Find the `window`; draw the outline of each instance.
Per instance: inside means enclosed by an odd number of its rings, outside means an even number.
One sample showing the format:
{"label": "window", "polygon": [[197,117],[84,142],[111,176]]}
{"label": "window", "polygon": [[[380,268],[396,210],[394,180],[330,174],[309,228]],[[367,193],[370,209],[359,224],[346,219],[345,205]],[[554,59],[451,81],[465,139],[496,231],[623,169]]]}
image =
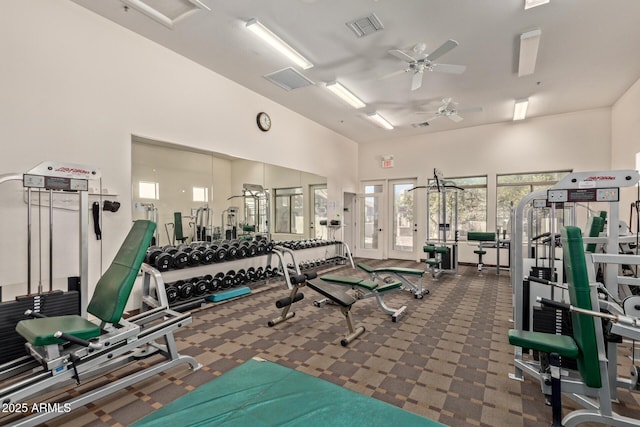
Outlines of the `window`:
{"label": "window", "polygon": [[208,188],[204,187],[193,187],[193,202],[208,202]]}
{"label": "window", "polygon": [[534,191],[549,188],[572,171],[558,171],[556,172],[540,172],[498,175],[496,189],[497,196],[496,211],[496,227],[508,229],[511,209],[516,207],[517,205],[524,196]]}
{"label": "window", "polygon": [[275,189],[275,213],[276,217],[275,232],[278,233],[303,234],[304,220],[304,209],[302,188],[291,188],[287,189]]}
{"label": "window", "polygon": [[[451,184],[464,190],[457,192],[458,216],[458,230],[460,233],[460,237],[466,236],[467,232],[472,231],[486,231],[487,223],[487,176],[476,176],[474,177],[446,178],[445,180],[447,184]],[[437,225],[440,220],[438,217],[438,198],[439,194],[435,188],[430,191],[429,219],[428,220],[430,237],[438,236],[437,229]],[[452,197],[447,197],[446,202],[447,217],[445,223],[448,223],[452,231],[454,226],[452,216],[455,212],[455,197],[452,192],[448,194]],[[429,185],[435,185],[435,180],[429,179]]]}
{"label": "window", "polygon": [[139,181],[139,197],[142,199],[148,199],[159,200],[159,183],[155,182],[149,182]]}

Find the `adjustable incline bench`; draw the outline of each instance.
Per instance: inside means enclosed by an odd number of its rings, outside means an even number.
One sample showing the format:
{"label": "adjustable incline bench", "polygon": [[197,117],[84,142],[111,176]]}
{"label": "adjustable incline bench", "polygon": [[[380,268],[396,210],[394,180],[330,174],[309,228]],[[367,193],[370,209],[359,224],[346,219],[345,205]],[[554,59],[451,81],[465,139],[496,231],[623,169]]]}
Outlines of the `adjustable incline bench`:
{"label": "adjustable incline bench", "polygon": [[[0,366],[0,401],[4,404],[22,404],[33,400],[36,396],[96,377],[133,361],[153,355],[162,355],[163,359],[142,370],[132,372],[119,379],[59,403],[66,411],[43,411],[15,420],[13,426],[33,426],[89,403],[183,363],[187,363],[194,371],[201,366],[193,357],[178,354],[173,334],[174,330],[193,321],[189,313],[178,313],[166,307],[159,307],[125,319],[121,318],[156,227],[152,221],[138,220],[133,226],[113,261],[97,284],[87,310],[100,321],[99,325],[77,315],[49,317],[31,310],[24,314],[35,318],[22,320],[16,325],[16,331],[27,341],[26,345],[29,355]],[[0,424],[5,424],[5,419],[0,418]]]}
{"label": "adjustable incline bench", "polygon": [[365,328],[361,326],[354,328],[350,310],[356,299],[341,290],[331,289],[331,287],[319,280],[311,280],[317,278],[317,273],[313,272],[298,274],[293,270],[289,272],[288,280],[291,285],[290,295],[276,301],[276,307],[282,310],[280,315],[276,318],[268,321],[268,326],[272,327],[288,320],[295,316],[295,312],[290,311],[291,305],[301,300],[305,297],[300,290],[305,285],[319,293],[340,307],[341,312],[345,317],[348,327],[348,331],[344,338],[341,339],[341,345],[346,346],[364,332]]}
{"label": "adjustable incline bench", "polygon": [[[335,275],[324,275],[319,278],[323,281],[333,284],[347,286],[356,291],[356,299],[375,298],[378,305],[384,313],[391,315],[392,321],[395,322],[406,313],[407,306],[403,306],[398,309],[393,309],[387,306],[383,299],[383,295],[388,292],[401,289],[403,283],[399,281],[380,285],[370,280],[357,278],[347,277]],[[321,306],[327,303],[326,299],[314,302],[315,306]]]}
{"label": "adjustable incline bench", "polygon": [[[380,267],[374,268],[362,263],[358,263],[356,266],[371,275],[371,280],[374,281],[378,278],[387,283],[387,280],[380,275],[388,275],[397,281],[400,281],[414,296],[416,298],[422,299],[424,295],[429,294],[429,289],[423,289],[422,279],[426,271],[419,269],[395,267]],[[417,284],[411,281],[405,276],[411,276],[418,278]]]}

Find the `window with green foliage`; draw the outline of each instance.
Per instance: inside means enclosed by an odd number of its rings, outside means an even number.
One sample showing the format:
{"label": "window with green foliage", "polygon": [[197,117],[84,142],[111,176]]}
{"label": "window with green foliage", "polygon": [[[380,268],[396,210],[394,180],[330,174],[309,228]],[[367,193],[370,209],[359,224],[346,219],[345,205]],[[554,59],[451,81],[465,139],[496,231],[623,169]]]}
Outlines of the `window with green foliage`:
{"label": "window with green foliage", "polygon": [[[470,231],[486,231],[487,223],[487,176],[475,176],[473,177],[445,178],[444,181],[462,189],[457,191],[458,219],[458,225],[459,237],[464,237]],[[434,180],[430,179],[428,183],[431,188],[429,192],[429,237],[432,239],[438,236],[438,226],[442,213],[442,194],[437,191]],[[455,213],[455,194],[451,191],[446,198],[446,207],[447,217],[445,222],[450,224],[452,234],[454,230],[453,217]],[[453,241],[453,236],[446,238]],[[442,226],[439,232],[443,232]]]}
{"label": "window with green foliage", "polygon": [[515,174],[498,175],[496,187],[497,198],[496,209],[496,226],[499,228],[504,228],[508,230],[511,209],[516,207],[517,205],[524,196],[534,191],[548,188],[556,183],[572,171],[556,171],[554,172],[538,172]]}
{"label": "window with green foliage", "polygon": [[289,188],[285,189],[275,189],[275,232],[279,233],[302,234],[304,226],[304,214],[303,193],[302,188]]}

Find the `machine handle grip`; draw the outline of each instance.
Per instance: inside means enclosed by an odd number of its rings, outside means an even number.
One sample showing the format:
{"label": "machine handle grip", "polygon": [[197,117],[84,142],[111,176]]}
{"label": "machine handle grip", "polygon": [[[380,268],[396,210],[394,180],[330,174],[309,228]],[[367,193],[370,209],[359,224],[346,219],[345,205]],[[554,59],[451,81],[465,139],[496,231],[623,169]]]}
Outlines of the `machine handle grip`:
{"label": "machine handle grip", "polygon": [[564,303],[548,299],[547,298],[537,297],[536,301],[542,304],[543,305],[551,307],[562,310],[571,311],[571,305],[569,304]]}
{"label": "machine handle grip", "polygon": [[27,309],[24,314],[24,315],[29,316],[35,318],[45,318],[48,317],[38,312],[36,312],[30,309]]}
{"label": "machine handle grip", "polygon": [[526,280],[530,280],[528,281],[533,282],[544,284],[547,285],[552,285],[550,286],[556,285],[556,283],[551,281],[533,276],[528,276],[527,275]]}
{"label": "machine handle grip", "polygon": [[54,337],[61,339],[86,347],[94,349],[98,349],[102,348],[102,344],[96,343],[91,342],[60,331],[54,332]]}

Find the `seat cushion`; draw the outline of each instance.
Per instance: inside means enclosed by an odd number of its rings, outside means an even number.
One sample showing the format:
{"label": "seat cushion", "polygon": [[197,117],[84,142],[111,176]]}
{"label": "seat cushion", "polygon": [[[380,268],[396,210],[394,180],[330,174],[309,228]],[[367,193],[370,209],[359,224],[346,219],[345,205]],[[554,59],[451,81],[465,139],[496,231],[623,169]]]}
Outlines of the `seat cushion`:
{"label": "seat cushion", "polygon": [[546,353],[556,353],[563,357],[574,359],[578,358],[579,352],[578,347],[572,337],[568,336],[537,332],[510,329],[508,333],[509,343],[522,348],[537,350]]}
{"label": "seat cushion", "polygon": [[58,331],[86,340],[99,336],[101,332],[99,326],[77,315],[68,315],[48,318],[40,318],[21,320],[16,327],[16,332],[34,346],[43,346],[62,343],[65,341],[53,336]]}

